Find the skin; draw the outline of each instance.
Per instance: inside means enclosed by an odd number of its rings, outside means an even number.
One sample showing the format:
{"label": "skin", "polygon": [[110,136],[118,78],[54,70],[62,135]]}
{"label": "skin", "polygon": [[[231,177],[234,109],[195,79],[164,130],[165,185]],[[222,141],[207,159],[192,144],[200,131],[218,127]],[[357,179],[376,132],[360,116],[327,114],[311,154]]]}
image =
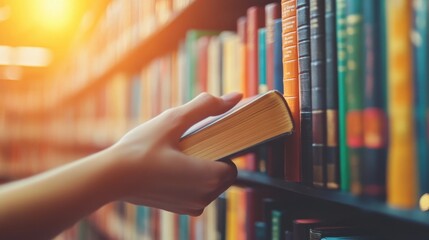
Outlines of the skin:
{"label": "skin", "polygon": [[219,98],[203,93],[185,105],[170,109],[130,131],[112,146],[102,151],[71,163],[32,177],[0,186],[0,239],[48,239],[55,236],[78,220],[110,202],[120,200],[135,204],[158,208],[176,213],[197,216],[201,214],[206,206],[235,181],[237,174],[236,166],[231,161],[205,161],[183,154],[178,147],[180,137],[190,126],[207,117],[224,113],[235,105],[242,98],[241,94],[233,93]]}

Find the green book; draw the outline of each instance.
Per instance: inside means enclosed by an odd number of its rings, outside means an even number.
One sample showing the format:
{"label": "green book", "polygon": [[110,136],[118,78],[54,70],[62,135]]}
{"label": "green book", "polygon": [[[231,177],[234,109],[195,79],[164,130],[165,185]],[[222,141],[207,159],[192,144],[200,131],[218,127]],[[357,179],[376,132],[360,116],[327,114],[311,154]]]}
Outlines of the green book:
{"label": "green book", "polygon": [[337,65],[338,83],[339,115],[338,123],[339,125],[339,138],[340,160],[340,177],[341,189],[344,191],[349,191],[350,185],[349,165],[348,158],[348,150],[346,142],[347,131],[346,130],[346,114],[347,110],[346,97],[345,85],[347,69],[346,70],[347,65],[346,26],[346,0],[336,0],[336,15],[337,59]]}
{"label": "green book", "polygon": [[363,1],[359,0],[347,0],[346,15],[347,35],[346,33],[347,59],[346,87],[347,111],[346,116],[347,140],[350,177],[350,189],[353,194],[358,195],[362,193],[361,178],[361,165],[363,154],[363,120],[364,98],[364,93],[365,65],[364,58],[365,46],[363,14]]}
{"label": "green book", "polygon": [[279,240],[283,239],[284,226],[283,221],[283,212],[279,210],[272,210],[271,215],[271,219],[272,223],[271,230],[272,230],[271,237],[272,240]]}

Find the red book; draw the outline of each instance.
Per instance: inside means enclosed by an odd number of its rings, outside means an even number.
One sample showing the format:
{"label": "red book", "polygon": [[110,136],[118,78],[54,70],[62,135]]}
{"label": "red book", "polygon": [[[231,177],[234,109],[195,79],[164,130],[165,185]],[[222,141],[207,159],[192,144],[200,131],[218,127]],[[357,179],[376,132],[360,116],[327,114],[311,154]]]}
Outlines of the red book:
{"label": "red book", "polygon": [[208,61],[208,47],[210,40],[210,36],[203,36],[197,40],[197,59],[198,59],[196,68],[197,74],[197,91],[199,92],[203,92],[207,91],[208,79],[208,67],[207,69]]}
{"label": "red book", "polygon": [[264,8],[253,6],[255,7],[250,7],[247,11],[247,61],[248,59],[247,66],[248,72],[247,77],[248,81],[246,91],[246,96],[253,96],[258,94],[258,88],[259,84],[258,75],[258,63],[259,65],[258,56],[258,29],[264,27]]}

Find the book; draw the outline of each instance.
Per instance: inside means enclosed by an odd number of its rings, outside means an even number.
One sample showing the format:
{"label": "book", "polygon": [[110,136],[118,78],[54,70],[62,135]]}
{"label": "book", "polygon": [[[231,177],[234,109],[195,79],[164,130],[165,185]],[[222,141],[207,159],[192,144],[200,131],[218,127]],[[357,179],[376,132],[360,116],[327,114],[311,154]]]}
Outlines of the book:
{"label": "book", "polygon": [[258,93],[264,93],[268,91],[267,76],[267,55],[266,49],[267,51],[266,40],[266,28],[259,28],[258,31],[258,63],[259,61],[258,68],[258,75],[259,73],[258,82],[259,80],[258,89]]}
{"label": "book", "polygon": [[281,17],[280,3],[273,2],[275,3],[270,3],[265,6],[265,16],[266,38],[266,77],[268,89],[274,89],[275,83],[274,77],[275,73],[275,65],[274,63],[276,54],[274,45],[276,40],[275,39],[275,21]]}
{"label": "book", "polygon": [[312,171],[313,171],[311,150],[312,146],[312,124],[311,107],[311,67],[310,44],[310,31],[309,0],[297,0],[297,23],[298,45],[299,70],[300,110],[300,117],[301,139],[300,143],[301,147],[301,179],[304,184],[311,185],[313,181]]}
{"label": "book", "polygon": [[326,177],[327,175],[326,184],[328,189],[339,189],[340,184],[339,173],[338,135],[338,91],[337,68],[335,20],[335,0],[325,0],[325,31],[326,37],[325,41],[326,55],[326,72],[325,70],[326,78],[326,124]]}
{"label": "book", "polygon": [[348,0],[346,9],[347,25],[347,33],[346,37],[347,45],[347,58],[348,58],[346,78],[347,110],[346,116],[347,128],[347,144],[349,156],[350,174],[350,189],[353,194],[358,195],[362,193],[361,176],[361,164],[363,156],[363,105],[364,101],[363,97],[364,93],[364,74],[365,70],[364,55],[364,45],[365,41],[364,36],[363,11],[363,1]]}
{"label": "book", "polygon": [[415,137],[413,115],[413,96],[411,42],[409,36],[411,29],[411,2],[406,0],[398,0],[396,1],[386,1],[387,23],[388,55],[388,75],[387,79],[388,101],[389,139],[387,178],[387,202],[392,206],[402,208],[411,208],[416,207],[417,201],[417,173],[415,143]]}
{"label": "book", "polygon": [[326,90],[325,67],[326,63],[325,42],[324,16],[325,8],[324,1],[318,0],[310,0],[310,31],[311,63],[311,84],[312,128],[312,151],[313,173],[313,185],[317,187],[326,187],[326,160],[325,156],[326,140]]}
{"label": "book", "polygon": [[429,24],[429,16],[428,1],[416,0],[413,3],[413,30],[411,36],[413,47],[413,76],[415,93],[414,100],[415,109],[414,114],[415,124],[416,128],[417,158],[419,169],[419,196],[429,192],[429,160],[428,147],[429,143],[428,138],[428,119],[427,112],[429,107],[428,82],[429,71],[427,67],[429,55],[428,46],[429,33],[427,28]]}
{"label": "book", "polygon": [[[274,48],[273,65],[274,70],[273,77],[274,85],[273,89],[283,93],[283,65],[282,44],[282,19],[275,19],[274,22],[274,37],[273,50]],[[267,57],[269,57],[269,52],[267,52]],[[268,60],[267,63],[268,65]]]}
{"label": "book", "polygon": [[379,0],[364,0],[364,7],[365,46],[365,81],[364,104],[363,116],[364,126],[364,156],[362,160],[362,194],[374,197],[381,199],[385,198],[386,187],[385,180],[386,175],[387,147],[387,130],[386,107],[386,78],[385,69],[383,65],[386,61],[384,44],[385,40],[384,20],[385,16],[383,3]]}
{"label": "book", "polygon": [[298,74],[298,56],[296,18],[296,0],[282,0],[282,19],[284,24],[282,33],[283,37],[283,78],[284,96],[291,110],[296,129],[292,136],[286,140],[284,147],[287,158],[284,165],[284,176],[286,180],[291,181],[299,182],[301,177],[300,170],[301,172],[300,158],[300,118]]}
{"label": "book", "polygon": [[259,70],[258,66],[259,62],[258,53],[258,29],[264,27],[264,22],[265,18],[264,13],[265,13],[263,7],[254,6],[247,9],[247,55],[246,53],[247,60],[247,76],[248,82],[247,80],[246,96],[252,96],[257,95],[258,91],[258,87],[259,81],[258,79],[259,75]]}
{"label": "book", "polygon": [[337,57],[338,91],[338,129],[339,133],[338,140],[339,148],[340,170],[340,177],[341,181],[340,186],[342,191],[349,191],[350,185],[349,163],[348,158],[348,150],[346,140],[347,136],[346,121],[346,114],[347,110],[345,85],[347,69],[347,60],[346,37],[346,0],[336,0],[336,17]]}
{"label": "book", "polygon": [[289,108],[282,95],[278,92],[273,90],[264,94],[245,99],[239,103],[231,110],[221,115],[208,118],[196,124],[186,131],[181,138],[179,145],[180,149],[186,154],[207,160],[216,160],[232,156],[245,150],[262,143],[285,135],[292,134],[294,128],[293,122]]}
{"label": "book", "polygon": [[319,219],[295,219],[293,222],[293,239],[296,240],[307,240],[308,238],[310,229],[318,226],[321,224],[321,220]]}

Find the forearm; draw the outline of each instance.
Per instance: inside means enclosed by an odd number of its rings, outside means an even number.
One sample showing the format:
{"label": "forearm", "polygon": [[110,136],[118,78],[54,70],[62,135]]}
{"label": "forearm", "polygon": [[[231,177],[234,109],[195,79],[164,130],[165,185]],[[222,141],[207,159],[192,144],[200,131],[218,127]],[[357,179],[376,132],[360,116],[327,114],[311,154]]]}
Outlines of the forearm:
{"label": "forearm", "polygon": [[115,175],[119,173],[114,165],[119,161],[114,161],[114,154],[106,150],[75,162],[33,177],[0,188],[0,239],[23,239],[39,237],[43,239],[51,238],[83,217],[94,211],[103,205],[115,199],[116,193],[112,190],[117,188],[108,185],[114,184]]}

